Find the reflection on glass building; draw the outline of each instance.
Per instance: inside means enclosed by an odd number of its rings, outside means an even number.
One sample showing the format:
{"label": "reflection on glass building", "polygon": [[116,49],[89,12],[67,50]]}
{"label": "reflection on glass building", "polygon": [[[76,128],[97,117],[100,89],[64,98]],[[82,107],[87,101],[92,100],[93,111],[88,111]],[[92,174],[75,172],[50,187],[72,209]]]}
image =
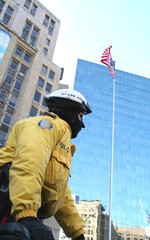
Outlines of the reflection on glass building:
{"label": "reflection on glass building", "polygon": [[[149,212],[150,206],[150,176],[149,172],[150,166],[150,79],[122,71],[116,69],[116,86],[115,109],[115,122],[113,170],[112,205],[112,214],[111,218],[112,234],[112,239],[117,240],[123,239],[126,240],[139,240],[146,239],[150,236],[149,232],[150,216]],[[98,218],[102,221],[97,221],[96,230],[95,235],[91,236],[91,227],[87,225],[85,231],[86,240],[103,239],[108,239],[109,217],[109,203],[110,181],[111,148],[112,130],[113,89],[113,80],[108,67],[79,59],[77,65],[74,89],[81,92],[87,99],[93,111],[92,114],[85,116],[84,121],[86,128],[80,132],[78,138],[72,141],[76,146],[76,152],[72,160],[72,165],[70,183],[72,194],[78,195],[83,209],[83,202],[85,211],[81,213],[82,217],[88,213],[88,204],[92,202],[96,204],[100,203],[98,212],[93,214],[99,214]],[[104,206],[105,212],[101,210],[100,205]]]}

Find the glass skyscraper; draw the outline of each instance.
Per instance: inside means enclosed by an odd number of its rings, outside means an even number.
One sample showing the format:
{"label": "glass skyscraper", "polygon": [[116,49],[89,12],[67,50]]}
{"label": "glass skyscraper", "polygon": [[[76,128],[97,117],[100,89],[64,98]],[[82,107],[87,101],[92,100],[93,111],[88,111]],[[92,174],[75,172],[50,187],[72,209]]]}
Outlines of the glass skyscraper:
{"label": "glass skyscraper", "polygon": [[[112,227],[116,232],[111,239],[137,240],[148,239],[149,233],[148,233],[150,221],[150,167],[150,79],[123,71],[116,70],[116,82],[114,134],[113,180],[112,191],[112,214],[111,219],[112,223]],[[70,184],[72,193],[78,195],[81,200],[85,200],[86,202],[99,201],[104,211],[98,213],[106,216],[100,219],[106,222],[97,224],[97,234],[95,239],[87,232],[85,232],[86,240],[103,239],[108,239],[109,199],[110,201],[110,171],[111,161],[112,127],[113,97],[113,79],[107,66],[78,59],[76,72],[74,89],[80,92],[86,97],[93,112],[83,118],[86,128],[79,133],[78,138],[72,141],[76,147],[76,151],[72,161]],[[94,218],[95,215],[89,215]],[[84,217],[84,213],[81,215]]]}

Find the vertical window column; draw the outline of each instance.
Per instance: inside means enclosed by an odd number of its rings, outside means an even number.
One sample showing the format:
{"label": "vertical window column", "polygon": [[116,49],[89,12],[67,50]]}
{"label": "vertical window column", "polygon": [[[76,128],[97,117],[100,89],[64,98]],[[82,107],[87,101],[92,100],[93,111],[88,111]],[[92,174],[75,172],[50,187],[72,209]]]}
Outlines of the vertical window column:
{"label": "vertical window column", "polygon": [[29,35],[29,33],[31,29],[31,23],[30,23],[26,21],[25,25],[22,32],[22,37],[24,40],[28,40],[27,39]]}
{"label": "vertical window column", "polygon": [[9,6],[8,6],[4,15],[2,21],[4,24],[8,25],[9,22],[13,12],[13,9]]}

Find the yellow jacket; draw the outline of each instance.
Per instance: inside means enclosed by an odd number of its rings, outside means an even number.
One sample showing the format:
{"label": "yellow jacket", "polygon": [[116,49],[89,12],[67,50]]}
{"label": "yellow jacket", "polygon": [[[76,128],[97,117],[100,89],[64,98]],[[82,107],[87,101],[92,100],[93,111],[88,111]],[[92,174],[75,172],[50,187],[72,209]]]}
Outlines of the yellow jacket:
{"label": "yellow jacket", "polygon": [[68,183],[70,174],[71,160],[71,155],[73,155],[75,148],[71,143],[71,130],[69,124],[52,113],[42,116],[34,117],[23,120],[16,123],[9,136],[5,148],[0,149],[0,166],[8,162],[12,162],[10,170],[10,182],[9,186],[10,192],[10,197],[12,204],[12,208],[11,213],[17,220],[23,217],[33,216],[37,218],[37,212],[42,205],[42,211],[38,211],[42,218],[47,218],[54,216],[68,237],[72,237],[73,239],[83,234],[83,221],[80,217],[75,206]]}

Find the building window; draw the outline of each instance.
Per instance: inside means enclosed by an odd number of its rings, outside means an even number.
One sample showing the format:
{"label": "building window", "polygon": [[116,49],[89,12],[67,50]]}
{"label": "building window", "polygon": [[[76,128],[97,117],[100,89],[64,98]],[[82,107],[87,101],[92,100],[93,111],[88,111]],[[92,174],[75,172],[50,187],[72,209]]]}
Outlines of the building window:
{"label": "building window", "polygon": [[14,88],[16,90],[17,90],[19,93],[22,85],[22,82],[21,82],[17,80],[16,80]]}
{"label": "building window", "polygon": [[42,65],[41,72],[46,75],[47,73],[47,67],[44,65]]}
{"label": "building window", "polygon": [[31,34],[30,38],[29,43],[30,44],[33,46],[35,46],[36,41],[38,36],[38,32],[40,32],[34,27]]}
{"label": "building window", "polygon": [[1,102],[5,102],[7,96],[7,92],[3,89],[1,89],[0,92],[0,98]]}
{"label": "building window", "polygon": [[40,101],[41,94],[40,93],[36,91],[34,95],[34,100],[39,103]]}
{"label": "building window", "polygon": [[18,66],[18,63],[16,61],[12,60],[10,66],[8,70],[8,74],[12,76],[13,77],[14,76]]}
{"label": "building window", "polygon": [[47,105],[44,97],[43,100],[42,105],[47,108]]}
{"label": "building window", "polygon": [[43,88],[44,82],[44,80],[40,77],[39,77],[37,86],[38,84],[39,87]]}
{"label": "building window", "polygon": [[10,65],[10,68],[16,71],[18,63],[15,61],[13,59]]}
{"label": "building window", "polygon": [[6,135],[7,134],[1,131],[0,132],[0,146],[3,146],[5,141]]}
{"label": "building window", "polygon": [[12,76],[7,73],[5,80],[5,82],[7,85],[11,85],[13,78]]}
{"label": "building window", "polygon": [[3,120],[3,123],[9,126],[11,121],[12,115],[11,115],[7,113],[6,113]]}
{"label": "building window", "polygon": [[0,3],[0,14],[2,10],[5,3],[5,2],[1,0]]}
{"label": "building window", "polygon": [[51,70],[50,70],[49,74],[49,78],[53,80],[54,80],[55,73]]}
{"label": "building window", "polygon": [[25,67],[21,66],[19,72],[19,76],[20,74],[23,78],[25,76],[27,69]]}
{"label": "building window", "polygon": [[47,56],[48,52],[48,50],[49,49],[45,48],[43,50],[44,55]]}
{"label": "building window", "polygon": [[30,0],[26,0],[24,4],[24,7],[27,9],[29,9],[31,2]]}
{"label": "building window", "polygon": [[75,195],[75,204],[79,204],[80,203],[79,198],[79,196],[77,195]]}
{"label": "building window", "polygon": [[30,115],[28,116],[32,117],[36,116],[38,111],[36,108],[32,106],[30,111]]}
{"label": "building window", "polygon": [[37,10],[37,5],[35,5],[34,2],[30,11],[30,12],[34,17]]}
{"label": "building window", "polygon": [[51,37],[52,36],[54,29],[55,24],[54,20],[51,20],[48,31],[48,33]]}
{"label": "building window", "polygon": [[15,51],[15,54],[19,55],[17,56],[22,56],[22,54],[23,50],[18,47],[17,47]]}
{"label": "building window", "polygon": [[27,40],[29,33],[29,32],[31,28],[31,23],[27,22],[26,21],[24,28],[23,27],[22,38],[25,40]]}
{"label": "building window", "polygon": [[43,25],[47,27],[49,22],[50,17],[47,15],[45,15],[43,23]]}
{"label": "building window", "polygon": [[50,93],[52,88],[52,84],[51,86],[48,82],[46,85],[45,91],[46,89],[46,92]]}
{"label": "building window", "polygon": [[30,62],[31,56],[29,54],[25,53],[24,55],[24,59],[26,62]]}
{"label": "building window", "polygon": [[8,6],[4,15],[3,18],[2,22],[7,25],[8,25],[9,22],[13,12],[13,9],[9,6]]}
{"label": "building window", "polygon": [[16,97],[12,95],[8,104],[9,105],[13,107],[14,109],[15,107],[17,102],[17,98]]}
{"label": "building window", "polygon": [[27,69],[22,66],[21,65],[19,73],[17,75],[17,80],[21,81],[22,82],[23,82],[25,75],[27,71]]}
{"label": "building window", "polygon": [[18,63],[16,61],[12,60],[10,66],[8,70],[8,72],[5,78],[5,82],[7,85],[11,85],[11,84],[13,80],[13,76],[14,76],[17,69]]}
{"label": "building window", "polygon": [[50,46],[50,41],[47,37],[46,41],[46,45],[49,46]]}

